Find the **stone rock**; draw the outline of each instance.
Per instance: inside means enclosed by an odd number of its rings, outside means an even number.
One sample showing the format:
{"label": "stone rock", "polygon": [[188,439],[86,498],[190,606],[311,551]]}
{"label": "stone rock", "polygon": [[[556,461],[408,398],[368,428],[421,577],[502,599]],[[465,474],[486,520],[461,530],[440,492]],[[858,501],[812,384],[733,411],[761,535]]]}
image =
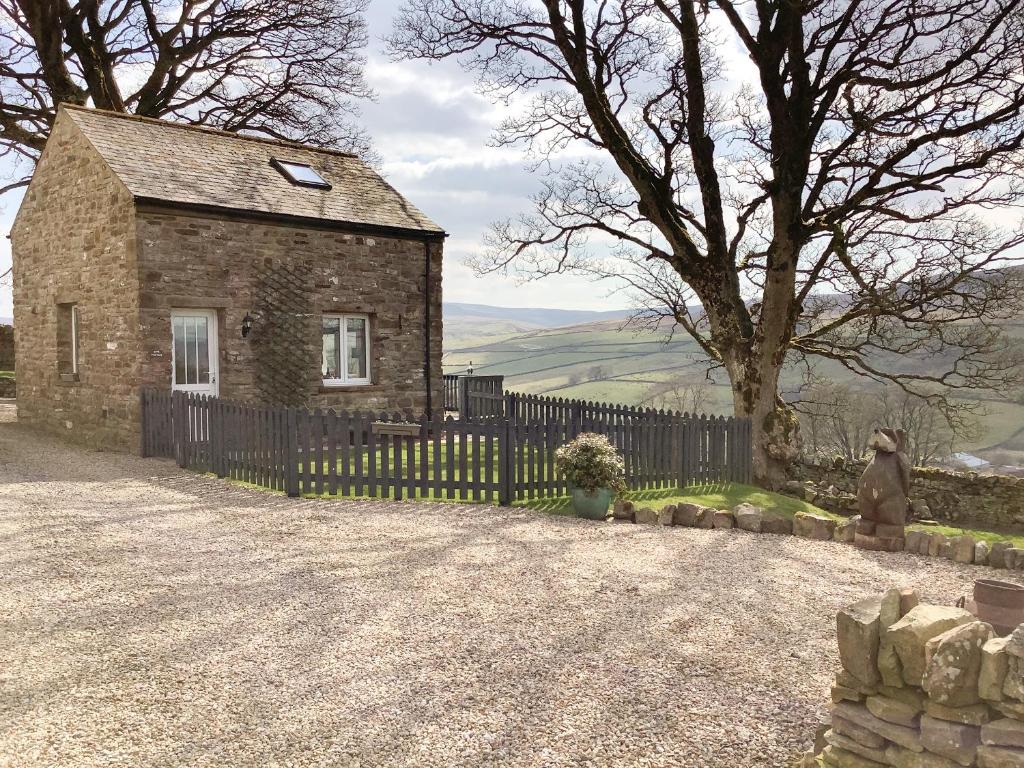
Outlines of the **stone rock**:
{"label": "stone rock", "polygon": [[625,520],[633,520],[634,516],[634,503],[628,500],[619,499],[615,501],[612,512],[612,516],[616,519]]}
{"label": "stone rock", "polygon": [[794,535],[805,538],[824,541],[832,540],[836,524],[836,520],[819,515],[803,512],[797,512],[793,519],[793,531]]}
{"label": "stone rock", "polygon": [[677,504],[674,519],[674,525],[693,527],[696,525],[702,509],[700,505],[689,503]]}
{"label": "stone rock", "polygon": [[822,763],[828,768],[884,768],[885,764],[869,759],[848,751],[829,745],[822,753]]}
{"label": "stone rock", "polygon": [[864,746],[875,748],[881,748],[885,746],[886,741],[883,737],[840,716],[833,714],[832,721],[832,730],[836,733],[852,739]]}
{"label": "stone rock", "polygon": [[920,739],[919,731],[915,728],[909,728],[891,723],[876,717],[863,705],[842,702],[834,706],[833,714],[838,716],[909,750],[920,752],[923,748]]}
{"label": "stone rock", "polygon": [[[889,649],[893,650],[899,663],[902,682],[909,685],[920,686],[925,669],[925,646],[927,641],[954,627],[974,621],[974,617],[968,612],[962,609],[952,607],[922,604],[915,607],[882,633],[880,647],[880,663],[885,651]],[[886,679],[886,670],[880,668],[886,684],[899,688],[899,684]]]}
{"label": "stone rock", "polygon": [[1024,658],[1024,624],[1020,624],[1007,637],[1007,642],[1005,646],[1006,653],[1019,658]]}
{"label": "stone rock", "polygon": [[902,588],[900,591],[900,619],[920,603],[920,599],[916,590],[912,588]]}
{"label": "stone rock", "polygon": [[1006,647],[1009,642],[1010,637],[994,637],[985,643],[982,649],[982,662],[979,675],[978,690],[981,698],[992,701],[999,701],[1003,699],[1003,694],[1002,690],[1007,676],[1009,656],[1006,651]]}
{"label": "stone rock", "polygon": [[762,529],[762,522],[764,515],[763,510],[759,507],[746,503],[742,503],[733,508],[733,514],[737,528],[756,533],[760,533]]}
{"label": "stone rock", "polygon": [[878,693],[889,698],[902,702],[908,706],[915,709],[919,712],[923,711],[927,700],[925,694],[919,689],[911,687],[903,687],[897,688],[883,685],[879,687]]}
{"label": "stone rock", "polygon": [[901,701],[884,696],[876,695],[867,698],[866,705],[869,712],[878,718],[894,724],[911,728],[916,728],[922,710]]}
{"label": "stone rock", "polygon": [[857,525],[860,519],[860,516],[855,516],[839,522],[836,526],[833,533],[833,539],[838,542],[845,543],[853,543],[855,537]]}
{"label": "stone rock", "polygon": [[698,515],[695,526],[702,529],[710,529],[714,527],[714,520],[717,510],[709,507],[702,507]]}
{"label": "stone rock", "polygon": [[958,764],[944,757],[928,752],[914,752],[894,745],[886,748],[886,764],[895,768],[959,768]]}
{"label": "stone rock", "polygon": [[1004,700],[999,702],[990,702],[990,706],[1003,715],[1007,717],[1024,721],[1024,703],[1008,700]]}
{"label": "stone rock", "polygon": [[669,526],[673,525],[674,519],[675,509],[674,505],[667,505],[658,512],[657,520],[657,524],[663,526]]}
{"label": "stone rock", "polygon": [[791,535],[793,532],[793,522],[791,518],[778,515],[773,515],[765,514],[762,520],[761,529],[761,533],[766,533],[782,535]]}
{"label": "stone rock", "polygon": [[980,727],[971,725],[960,724],[933,718],[925,715],[920,722],[922,744],[926,750],[951,760],[963,766],[972,766],[976,758],[977,749],[980,744]]}
{"label": "stone rock", "polygon": [[727,510],[716,510],[713,517],[713,527],[717,529],[730,529],[735,527],[735,519],[732,512]]}
{"label": "stone rock", "polygon": [[876,748],[863,745],[853,739],[838,733],[833,729],[825,733],[825,738],[828,744],[835,748],[844,750],[884,765],[886,758],[884,748]]}
{"label": "stone rock", "polygon": [[925,647],[926,666],[922,681],[922,687],[932,700],[948,706],[967,706],[979,703],[978,687],[982,656],[982,647],[994,634],[991,625],[977,620],[953,628],[929,640]]}
{"label": "stone rock", "polygon": [[843,687],[849,688],[856,691],[864,696],[870,695],[874,695],[880,691],[877,685],[864,683],[844,669],[841,669],[836,675],[835,680],[835,684]]}
{"label": "stone rock", "polygon": [[986,745],[982,745],[978,750],[978,768],[1024,768],[1024,750]]}
{"label": "stone rock", "polygon": [[906,532],[904,542],[904,550],[907,552],[918,553],[920,546],[921,538],[924,536],[924,532],[917,530],[911,530]]}
{"label": "stone rock", "polygon": [[863,684],[876,685],[880,679],[878,668],[878,650],[881,631],[899,620],[899,594],[897,590],[891,590],[883,595],[876,595],[857,602],[837,613],[837,634],[840,658],[843,668]]}
{"label": "stone rock", "polygon": [[989,563],[990,567],[1002,569],[1007,568],[1006,561],[1006,553],[1011,547],[1011,543],[1004,541],[997,541],[992,544],[989,555]]}
{"label": "stone rock", "polygon": [[971,564],[974,560],[975,540],[970,535],[962,535],[951,540],[952,547],[951,558],[954,562],[962,564]]}
{"label": "stone rock", "polygon": [[922,535],[919,550],[918,549],[919,554],[927,556],[930,555],[931,549],[931,544],[932,540],[937,534],[933,532],[922,532]]}
{"label": "stone rock", "polygon": [[930,717],[970,725],[983,725],[991,720],[991,712],[986,705],[980,704],[963,707],[950,707],[929,701],[925,705],[926,714]]}
{"label": "stone rock", "polygon": [[940,556],[941,551],[946,544],[947,540],[944,535],[937,533],[932,533],[929,543],[929,548],[927,554],[932,557]]}
{"label": "stone rock", "polygon": [[658,524],[659,520],[659,515],[655,510],[649,507],[640,507],[635,510],[634,519],[637,524],[649,524],[651,525]]}
{"label": "stone rock", "polygon": [[1011,547],[1005,552],[1005,568],[1012,570],[1020,570],[1024,569],[1024,549]]}
{"label": "stone rock", "polygon": [[802,497],[804,490],[803,484],[797,480],[787,480],[782,487],[782,492],[788,495],[799,497]]}
{"label": "stone rock", "polygon": [[830,696],[833,703],[838,703],[842,701],[850,701],[858,703],[864,701],[864,697],[856,688],[850,688],[836,684],[832,684],[830,691]]}
{"label": "stone rock", "polygon": [[978,565],[987,565],[989,561],[990,545],[985,541],[979,541],[975,544],[974,563]]}
{"label": "stone rock", "polygon": [[981,742],[988,745],[1024,748],[1024,722],[1011,718],[1002,718],[983,725],[980,732]]}
{"label": "stone rock", "polygon": [[[1007,669],[1003,684],[1002,691],[1005,697],[1019,701],[1024,700],[1024,661],[1018,657],[1008,653],[1006,658],[1007,660]],[[1011,644],[1007,644],[1007,650],[1008,652]]]}

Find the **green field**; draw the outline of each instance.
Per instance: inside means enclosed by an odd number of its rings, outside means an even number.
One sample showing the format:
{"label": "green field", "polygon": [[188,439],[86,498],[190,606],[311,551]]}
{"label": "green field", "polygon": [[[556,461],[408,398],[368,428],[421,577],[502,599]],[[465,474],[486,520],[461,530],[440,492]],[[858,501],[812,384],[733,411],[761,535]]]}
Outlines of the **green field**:
{"label": "green field", "polygon": [[[673,407],[672,401],[656,391],[667,382],[681,382],[700,390],[698,411],[715,414],[731,414],[733,407],[730,386],[721,371],[708,372],[705,358],[695,342],[681,332],[668,340],[659,332],[623,327],[622,321],[602,320],[568,327],[537,329],[516,333],[498,333],[499,326],[478,322],[469,327],[446,328],[446,342],[443,362],[445,373],[463,373],[470,365],[480,375],[501,374],[509,390],[562,398],[653,407]],[[978,405],[978,436],[961,440],[953,450],[975,453],[995,461],[1024,464],[1024,405],[997,394],[981,393],[970,403]],[[796,368],[784,371],[782,382],[783,395],[795,394],[803,383],[804,371]],[[821,362],[817,374],[839,381],[849,380],[850,374],[836,363]],[[926,360],[900,360],[902,370],[928,371],[932,361]],[[1024,324],[1014,323],[1006,326],[1012,336],[1024,338]],[[449,341],[449,329],[457,340]]]}

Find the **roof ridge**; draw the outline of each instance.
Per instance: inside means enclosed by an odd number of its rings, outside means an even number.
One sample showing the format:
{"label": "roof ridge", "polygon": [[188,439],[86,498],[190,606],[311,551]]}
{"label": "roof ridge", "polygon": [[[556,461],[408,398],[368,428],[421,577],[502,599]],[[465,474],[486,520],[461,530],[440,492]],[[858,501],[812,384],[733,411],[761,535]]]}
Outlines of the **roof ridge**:
{"label": "roof ridge", "polygon": [[303,143],[289,140],[243,134],[207,126],[196,125],[134,114],[102,109],[62,101],[57,108],[86,113],[98,114],[102,116],[168,127],[227,138],[250,141],[277,146],[362,160],[357,154]]}

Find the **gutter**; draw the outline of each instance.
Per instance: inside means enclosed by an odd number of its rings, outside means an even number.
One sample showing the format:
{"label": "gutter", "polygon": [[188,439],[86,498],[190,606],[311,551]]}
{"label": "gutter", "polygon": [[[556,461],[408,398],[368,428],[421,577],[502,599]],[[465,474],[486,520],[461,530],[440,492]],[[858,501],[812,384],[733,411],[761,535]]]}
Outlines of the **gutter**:
{"label": "gutter", "polygon": [[199,203],[173,201],[145,196],[134,196],[135,205],[156,212],[193,212],[215,217],[232,217],[277,224],[338,231],[343,231],[348,233],[421,240],[425,242],[441,242],[449,236],[447,232],[404,227],[399,227],[360,222],[327,219],[261,211],[234,207]]}

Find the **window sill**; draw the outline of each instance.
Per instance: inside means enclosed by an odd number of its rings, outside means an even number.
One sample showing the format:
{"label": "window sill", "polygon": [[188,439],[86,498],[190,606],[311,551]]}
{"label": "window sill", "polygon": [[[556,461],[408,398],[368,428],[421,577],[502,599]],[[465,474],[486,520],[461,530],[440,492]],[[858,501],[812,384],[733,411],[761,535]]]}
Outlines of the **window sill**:
{"label": "window sill", "polygon": [[73,386],[80,382],[79,374],[75,373],[59,373],[57,383],[62,386]]}
{"label": "window sill", "polygon": [[321,393],[374,390],[379,388],[379,384],[375,383],[356,384],[344,383],[342,384],[321,384],[319,391]]}

